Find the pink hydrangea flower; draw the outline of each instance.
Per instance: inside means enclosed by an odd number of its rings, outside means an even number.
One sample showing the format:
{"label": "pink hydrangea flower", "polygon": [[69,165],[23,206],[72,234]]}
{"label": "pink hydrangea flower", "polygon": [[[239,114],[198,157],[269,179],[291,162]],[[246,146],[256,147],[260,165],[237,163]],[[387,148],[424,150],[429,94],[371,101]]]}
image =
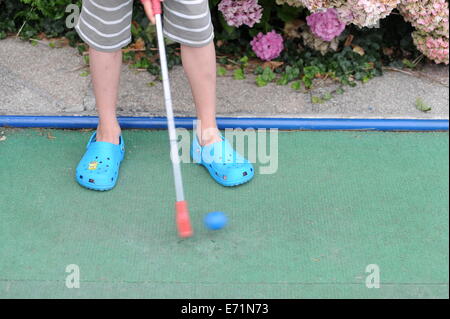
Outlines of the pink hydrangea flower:
{"label": "pink hydrangea flower", "polygon": [[331,41],[338,36],[345,30],[346,24],[340,20],[336,9],[330,8],[325,11],[317,12],[312,14],[306,18],[307,22],[311,29],[312,33],[320,38],[325,41]]}
{"label": "pink hydrangea flower", "polygon": [[282,35],[280,35],[273,30],[265,35],[261,32],[256,36],[253,39],[250,44],[251,44],[253,50],[259,58],[263,60],[268,61],[272,60],[278,57],[284,48]]}
{"label": "pink hydrangea flower", "polygon": [[414,31],[412,35],[414,42],[418,49],[420,51],[436,63],[440,63],[449,64],[449,42],[448,38],[444,37],[434,37],[427,34],[419,31]]}
{"label": "pink hydrangea flower", "polygon": [[410,22],[417,30],[436,35],[437,36],[442,36],[449,37],[449,12],[448,1],[444,0],[436,0],[430,1],[426,0],[403,0],[398,9],[405,19]]}
{"label": "pink hydrangea flower", "polygon": [[257,0],[222,0],[218,6],[219,11],[221,11],[225,19],[230,26],[239,27],[244,24],[250,27],[253,27],[255,23],[259,23],[261,19],[263,8],[259,5]]}

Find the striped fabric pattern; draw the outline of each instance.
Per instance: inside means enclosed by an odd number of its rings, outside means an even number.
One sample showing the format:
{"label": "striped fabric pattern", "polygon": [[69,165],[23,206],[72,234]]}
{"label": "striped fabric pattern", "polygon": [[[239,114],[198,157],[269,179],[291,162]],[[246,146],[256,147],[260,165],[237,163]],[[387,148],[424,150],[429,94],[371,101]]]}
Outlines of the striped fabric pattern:
{"label": "striped fabric pattern", "polygon": [[[131,41],[131,24],[133,5],[133,0],[83,0],[83,4],[79,20],[75,28],[80,37],[90,46],[99,51],[106,52],[114,52],[128,45]],[[214,37],[214,33],[209,8],[208,0],[165,0],[163,7],[163,17],[164,33],[167,38],[184,45],[195,47],[202,47],[209,43]]]}
{"label": "striped fabric pattern", "polygon": [[206,0],[165,0],[163,3],[163,10],[164,32],[166,37],[176,42],[195,47],[201,47],[206,45],[213,39],[214,35],[211,19],[208,1]]}

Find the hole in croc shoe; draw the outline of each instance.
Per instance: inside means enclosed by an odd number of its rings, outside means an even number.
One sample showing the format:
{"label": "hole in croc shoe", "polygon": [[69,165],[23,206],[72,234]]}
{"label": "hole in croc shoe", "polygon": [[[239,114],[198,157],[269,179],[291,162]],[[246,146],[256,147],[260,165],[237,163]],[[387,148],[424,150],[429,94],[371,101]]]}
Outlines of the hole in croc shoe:
{"label": "hole in croc shoe", "polygon": [[253,168],[251,168],[250,171],[253,172]]}
{"label": "hole in croc shoe", "polygon": [[107,159],[108,160],[110,160],[109,156]]}
{"label": "hole in croc shoe", "polygon": [[90,184],[91,183],[95,183],[94,179],[89,179]]}
{"label": "hole in croc shoe", "polygon": [[227,180],[227,176],[224,175],[223,178],[225,180]]}
{"label": "hole in croc shoe", "polygon": [[114,178],[111,178],[111,180],[112,182]]}
{"label": "hole in croc shoe", "polygon": [[247,172],[243,172],[243,176],[247,176],[248,175]]}
{"label": "hole in croc shoe", "polygon": [[83,179],[83,176],[81,175],[78,177],[81,179]]}
{"label": "hole in croc shoe", "polygon": [[106,167],[109,167],[109,165],[106,165]]}

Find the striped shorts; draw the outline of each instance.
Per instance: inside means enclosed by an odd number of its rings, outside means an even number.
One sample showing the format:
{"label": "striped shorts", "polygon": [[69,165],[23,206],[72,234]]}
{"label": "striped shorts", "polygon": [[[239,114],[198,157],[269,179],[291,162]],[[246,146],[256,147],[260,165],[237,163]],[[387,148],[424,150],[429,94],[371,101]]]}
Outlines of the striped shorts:
{"label": "striped shorts", "polygon": [[[98,51],[107,52],[114,52],[128,45],[131,41],[131,23],[133,7],[133,0],[83,0],[81,13],[77,24],[75,28],[79,36],[90,46]],[[163,5],[163,30],[165,37],[181,44],[193,47],[203,47],[212,41],[214,37],[214,33],[209,8],[208,0],[164,0]]]}

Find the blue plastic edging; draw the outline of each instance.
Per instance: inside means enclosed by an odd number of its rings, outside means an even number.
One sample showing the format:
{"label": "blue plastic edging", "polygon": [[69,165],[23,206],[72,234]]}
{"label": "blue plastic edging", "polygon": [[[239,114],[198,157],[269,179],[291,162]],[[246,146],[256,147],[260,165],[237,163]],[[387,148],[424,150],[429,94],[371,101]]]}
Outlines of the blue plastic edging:
{"label": "blue plastic edging", "polygon": [[[387,131],[449,131],[449,121],[440,119],[362,119],[320,118],[231,118],[221,117],[216,120],[220,129],[231,128],[240,128],[244,129],[251,128],[263,128],[267,129],[274,128],[282,130],[364,130]],[[0,127],[23,127],[60,128],[72,129],[93,128],[97,126],[98,117],[92,116],[28,116],[0,115]],[[167,127],[166,117],[119,117],[118,119],[122,128],[163,129]],[[189,117],[176,117],[175,122],[176,126],[182,128],[192,129],[195,118]]]}

